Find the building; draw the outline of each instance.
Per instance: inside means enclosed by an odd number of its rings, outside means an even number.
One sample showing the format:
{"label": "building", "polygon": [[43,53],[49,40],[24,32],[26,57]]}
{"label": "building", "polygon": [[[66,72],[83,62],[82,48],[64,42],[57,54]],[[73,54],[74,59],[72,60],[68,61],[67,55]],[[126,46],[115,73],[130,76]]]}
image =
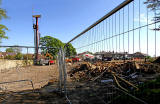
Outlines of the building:
{"label": "building", "polygon": [[8,56],[15,56],[16,54],[17,53],[5,52],[0,52],[0,58],[3,59]]}

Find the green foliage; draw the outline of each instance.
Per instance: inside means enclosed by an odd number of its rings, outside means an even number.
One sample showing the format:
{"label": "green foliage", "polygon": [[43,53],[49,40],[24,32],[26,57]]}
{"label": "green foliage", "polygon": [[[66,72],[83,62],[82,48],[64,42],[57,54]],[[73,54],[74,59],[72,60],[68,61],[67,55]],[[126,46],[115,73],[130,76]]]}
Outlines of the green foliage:
{"label": "green foliage", "polygon": [[[0,43],[2,39],[8,39],[8,37],[4,34],[6,34],[6,30],[8,30],[8,28],[4,25],[0,24]],[[6,19],[7,18],[6,11],[0,7],[0,22],[3,18]],[[0,6],[1,4],[1,0],[0,1]]]}
{"label": "green foliage", "polygon": [[24,56],[23,54],[23,59],[26,60],[27,60],[27,56],[28,58],[28,60],[33,60],[33,56],[31,55],[29,55],[25,54]]}
{"label": "green foliage", "polygon": [[5,59],[14,60],[15,60],[15,55],[9,55],[5,57]]}
{"label": "green foliage", "polygon": [[22,53],[18,53],[14,55],[8,55],[4,57],[4,59],[15,60],[21,60],[22,59],[27,60],[27,56],[28,58],[28,60],[33,60],[33,59],[32,55],[26,55],[28,54],[23,55]]}
{"label": "green foliage", "polygon": [[7,47],[6,52],[10,52],[13,53],[14,52],[13,48],[8,48]]}
{"label": "green foliage", "polygon": [[0,25],[0,42],[2,38],[7,39],[9,38],[5,35],[6,33],[6,31],[4,31],[9,29],[5,26],[1,24]]}
{"label": "green foliage", "polygon": [[66,57],[70,57],[76,55],[77,53],[76,54],[76,49],[73,47],[71,43],[70,43],[66,46],[65,50],[66,48]]}
{"label": "green foliage", "polygon": [[150,8],[152,10],[156,10],[160,8],[160,1],[158,0],[145,0],[147,1],[143,3],[146,4],[147,4],[147,8]]}
{"label": "green foliage", "polygon": [[1,8],[0,9],[0,20],[4,18],[6,19],[7,17],[6,12],[7,11]]}
{"label": "green foliage", "polygon": [[20,53],[15,54],[17,55],[9,55],[5,57],[5,59],[14,60],[19,60],[23,59],[23,55]]}
{"label": "green foliage", "polygon": [[[153,11],[157,10],[156,11],[156,17],[154,17],[154,20],[155,22],[160,21],[160,1],[158,0],[145,0],[147,1],[143,3],[147,5],[147,8],[149,8]],[[155,30],[159,30],[160,29],[160,25],[158,28],[152,29]]]}
{"label": "green foliage", "polygon": [[[53,56],[54,60],[55,59],[58,53],[60,47],[64,48],[65,44],[66,43],[61,42],[59,39],[49,36],[44,36],[46,37],[42,37],[40,40],[40,46],[43,47],[51,47],[49,49],[43,48],[42,51],[43,49],[42,53],[45,54],[48,52],[49,53]],[[72,46],[73,45],[69,43],[66,47],[66,56],[69,57],[75,55],[76,55],[76,49]]]}
{"label": "green foliage", "polygon": [[6,11],[7,10],[2,9],[1,6],[1,0],[0,1],[0,20],[3,18],[7,18]]}
{"label": "green foliage", "polygon": [[51,54],[53,57],[55,59],[58,53],[60,47],[64,47],[64,45],[59,39],[51,37],[52,36],[44,36],[46,37],[42,37],[40,40],[40,46],[43,47],[51,47],[48,49],[44,48],[42,49],[44,54],[48,53],[47,52]]}
{"label": "green foliage", "polygon": [[16,47],[18,45],[15,45],[15,47],[12,47],[6,49],[6,52],[15,53],[21,53],[22,49],[18,47]]}
{"label": "green foliage", "polygon": [[15,57],[16,60],[21,60],[23,57],[24,56],[20,53],[17,53]]}
{"label": "green foliage", "polygon": [[146,56],[147,61],[151,62],[155,61],[153,60],[155,59],[150,56]]}
{"label": "green foliage", "polygon": [[[137,91],[132,91],[130,92],[131,94],[136,96],[138,98],[143,99],[143,101],[147,102],[149,104],[159,104],[160,94],[160,77],[159,75],[156,79],[145,82],[144,83],[139,85],[138,88],[139,86],[139,90]],[[137,102],[138,103],[133,102],[136,101],[136,100],[132,98],[127,95],[123,95],[119,97],[115,100],[118,100],[120,102],[124,102],[119,104],[124,104],[126,102],[129,104],[131,104],[128,102],[131,102],[137,104],[137,103],[140,104]]]}

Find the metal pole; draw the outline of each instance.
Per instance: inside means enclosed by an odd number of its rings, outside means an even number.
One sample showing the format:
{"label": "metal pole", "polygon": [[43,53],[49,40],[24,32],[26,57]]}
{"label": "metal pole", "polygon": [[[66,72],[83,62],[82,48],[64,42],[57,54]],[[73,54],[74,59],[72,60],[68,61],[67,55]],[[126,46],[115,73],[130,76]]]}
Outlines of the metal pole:
{"label": "metal pole", "polygon": [[61,49],[59,49],[58,60],[59,73],[59,89],[62,94],[62,76],[61,78],[62,74],[61,68],[62,70],[61,65]]}
{"label": "metal pole", "polygon": [[28,47],[27,49],[27,66],[28,64]]}
{"label": "metal pole", "polygon": [[156,40],[157,41],[156,37],[157,39],[156,30],[157,32],[156,27],[157,27],[156,24],[157,20],[156,15],[156,10],[154,11],[155,13],[154,12],[155,16],[155,21],[156,19],[155,26],[155,59],[157,55],[156,56],[157,52],[156,54],[157,49],[157,45],[156,42],[157,44]]}
{"label": "metal pole", "polygon": [[[8,46],[0,45],[0,47],[12,47],[25,48],[37,48],[33,46],[13,46],[15,45],[11,46]],[[54,49],[56,48],[48,47],[37,47],[40,48],[46,48],[50,49]]]}
{"label": "metal pole", "polygon": [[66,85],[66,81],[67,77],[66,71],[65,58],[65,50],[62,49],[62,61],[63,65],[62,63],[63,67],[63,72],[64,82],[63,80],[64,84],[64,91],[67,97]]}
{"label": "metal pole", "polygon": [[35,41],[34,39],[35,43],[35,59],[37,65],[38,57],[39,43],[39,36],[38,29],[39,31],[38,26],[38,18],[42,17],[40,16],[42,15],[33,15],[33,16],[36,20],[36,25],[33,26],[35,27],[33,27],[35,31],[34,37],[35,35]]}
{"label": "metal pole", "polygon": [[[141,28],[139,28],[139,52],[141,52]],[[141,13],[140,2],[140,0],[139,1],[139,27],[141,27],[141,15],[140,17]]]}
{"label": "metal pole", "polygon": [[38,41],[38,17],[36,17],[36,64],[38,60],[38,44],[39,46]]}

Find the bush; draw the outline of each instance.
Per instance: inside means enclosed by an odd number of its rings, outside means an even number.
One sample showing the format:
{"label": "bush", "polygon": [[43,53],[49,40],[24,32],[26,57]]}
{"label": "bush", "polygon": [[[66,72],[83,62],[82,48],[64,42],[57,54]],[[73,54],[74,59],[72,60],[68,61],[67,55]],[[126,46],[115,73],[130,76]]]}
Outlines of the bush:
{"label": "bush", "polygon": [[23,59],[26,60],[27,60],[27,56],[28,56],[28,60],[33,60],[34,59],[32,55],[29,55],[25,54],[24,56],[23,54]]}
{"label": "bush", "polygon": [[15,57],[15,59],[20,60],[24,57],[23,56],[21,53],[17,53]]}
{"label": "bush", "polygon": [[154,60],[155,59],[150,56],[146,56],[146,58],[148,61],[149,62],[153,62]]}
{"label": "bush", "polygon": [[7,59],[14,60],[15,59],[15,55],[9,55],[4,58]]}

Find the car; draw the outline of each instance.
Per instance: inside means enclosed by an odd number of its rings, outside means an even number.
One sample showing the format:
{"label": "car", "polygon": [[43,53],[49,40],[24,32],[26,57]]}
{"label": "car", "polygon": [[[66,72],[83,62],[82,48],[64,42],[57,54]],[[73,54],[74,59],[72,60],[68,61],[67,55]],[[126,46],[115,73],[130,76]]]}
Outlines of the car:
{"label": "car", "polygon": [[55,63],[55,61],[53,60],[42,59],[41,58],[39,62],[41,66],[42,65],[50,65]]}
{"label": "car", "polygon": [[79,62],[80,60],[80,58],[78,57],[73,57],[72,60],[72,62]]}
{"label": "car", "polygon": [[111,61],[112,59],[112,57],[103,57],[102,60],[105,61]]}
{"label": "car", "polygon": [[54,64],[56,62],[53,60],[49,60],[49,63],[47,64]]}

